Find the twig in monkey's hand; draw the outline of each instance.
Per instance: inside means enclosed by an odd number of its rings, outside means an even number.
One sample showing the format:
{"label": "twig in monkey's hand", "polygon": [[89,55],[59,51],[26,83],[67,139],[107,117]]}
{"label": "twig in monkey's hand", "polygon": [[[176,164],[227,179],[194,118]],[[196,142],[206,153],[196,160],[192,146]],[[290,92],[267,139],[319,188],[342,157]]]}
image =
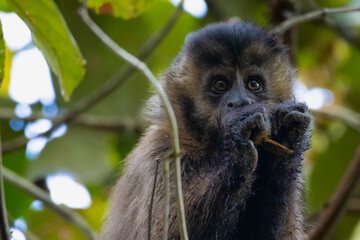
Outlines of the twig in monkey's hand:
{"label": "twig in monkey's hand", "polygon": [[275,141],[269,138],[265,138],[262,142],[262,146],[267,150],[273,153],[274,154],[279,155],[283,155],[288,156],[294,153],[294,151]]}
{"label": "twig in monkey's hand", "polygon": [[[276,155],[281,156],[287,156],[292,155],[294,151],[288,148],[265,135],[261,136],[261,135],[252,139],[255,144],[257,143],[259,144],[268,151]],[[237,116],[236,118],[242,119],[243,120],[251,115],[255,112],[256,113],[261,113],[266,114],[267,110],[266,109],[272,108],[263,103],[253,103],[255,104],[251,104],[243,106],[239,108],[238,108],[240,112],[235,111],[235,116]]]}

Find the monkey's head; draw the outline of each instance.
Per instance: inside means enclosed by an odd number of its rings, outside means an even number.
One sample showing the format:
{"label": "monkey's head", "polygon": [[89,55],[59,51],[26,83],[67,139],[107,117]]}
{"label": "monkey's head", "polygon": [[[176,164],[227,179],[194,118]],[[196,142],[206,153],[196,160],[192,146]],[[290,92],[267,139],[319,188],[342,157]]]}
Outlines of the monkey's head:
{"label": "monkey's head", "polygon": [[[230,22],[209,25],[195,33],[191,33],[186,39],[184,47],[169,69],[164,75],[164,86],[176,113],[180,127],[200,142],[210,132],[217,131],[219,116],[227,112],[233,111],[245,106],[258,103],[267,105],[293,99],[293,81],[295,71],[291,64],[285,48],[275,36],[268,33],[263,29],[253,24],[246,22]],[[156,117],[165,119],[164,115]]]}

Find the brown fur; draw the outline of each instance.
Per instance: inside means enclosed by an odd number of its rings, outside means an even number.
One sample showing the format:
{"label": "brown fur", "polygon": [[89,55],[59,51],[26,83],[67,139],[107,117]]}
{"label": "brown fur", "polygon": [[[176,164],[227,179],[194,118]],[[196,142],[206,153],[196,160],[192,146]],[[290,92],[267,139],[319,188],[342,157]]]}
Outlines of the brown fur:
{"label": "brown fur", "polygon": [[[203,65],[190,49],[191,44],[187,45],[163,77],[163,85],[174,109],[179,127],[181,150],[183,155],[182,164],[183,190],[186,218],[190,239],[222,239],[217,236],[229,236],[228,239],[251,239],[254,233],[247,229],[241,229],[241,225],[251,224],[259,222],[259,226],[268,222],[266,215],[271,216],[272,207],[280,204],[266,188],[267,184],[275,189],[281,188],[284,181],[290,186],[282,191],[281,205],[269,231],[269,237],[258,237],[264,239],[300,240],[305,239],[303,227],[301,191],[301,174],[286,171],[289,166],[280,167],[269,174],[263,158],[277,158],[265,152],[258,145],[256,152],[245,153],[230,146],[231,152],[227,155],[220,155],[220,160],[216,161],[216,167],[207,162],[222,151],[211,152],[213,148],[217,148],[218,132],[215,127],[219,118],[219,107],[210,102],[202,91],[205,77],[212,72],[226,73],[240,79],[244,76],[260,71],[269,81],[266,106],[270,106],[293,99],[292,87],[295,72],[284,53],[270,54],[270,60],[266,60],[260,68],[244,64],[240,68],[231,66],[230,50],[218,41],[209,47],[203,46],[213,53],[221,55],[230,65],[220,67]],[[150,202],[156,159],[160,158],[160,167],[164,157],[170,150],[171,131],[163,108],[156,94],[149,102],[150,126],[137,146],[125,160],[126,164],[124,174],[114,188],[106,220],[100,236],[100,240],[139,239],[147,239],[148,206]],[[163,190],[164,180],[161,167],[158,173],[154,203],[151,239],[161,239],[163,227],[163,214],[164,204]],[[254,38],[241,54],[242,63],[249,63],[256,56],[269,55],[269,49],[262,40]],[[170,239],[179,239],[179,229],[177,221],[174,188],[174,184],[171,179],[170,229],[169,234]],[[229,165],[217,164],[227,158],[241,166],[238,174],[245,177],[235,186],[237,190],[230,190],[232,174]],[[190,111],[195,123],[200,122],[200,129],[194,130],[196,126],[189,125],[190,116],[183,111]],[[171,162],[171,178],[173,180],[174,164]],[[300,149],[296,158],[300,158],[304,149]],[[265,220],[258,219],[262,212]],[[261,180],[260,176],[265,176],[266,180]],[[258,153],[261,161],[258,166]],[[214,233],[205,233],[214,229]],[[298,160],[294,164],[298,167]],[[254,203],[261,203],[259,207]],[[277,176],[281,176],[279,181]]]}

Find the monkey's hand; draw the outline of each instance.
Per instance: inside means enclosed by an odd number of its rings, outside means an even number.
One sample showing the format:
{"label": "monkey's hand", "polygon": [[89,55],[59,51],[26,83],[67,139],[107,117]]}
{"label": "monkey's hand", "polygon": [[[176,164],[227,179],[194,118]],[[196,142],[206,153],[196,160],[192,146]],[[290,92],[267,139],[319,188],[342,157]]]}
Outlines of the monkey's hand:
{"label": "monkey's hand", "polygon": [[268,136],[270,131],[270,122],[268,117],[265,111],[256,111],[251,113],[247,112],[241,114],[238,118],[234,118],[229,121],[229,125],[230,133],[232,136],[233,140],[241,144],[245,144],[251,142],[252,142],[256,145],[261,143],[262,139]]}
{"label": "monkey's hand", "polygon": [[256,147],[262,142],[262,140],[270,134],[271,125],[269,117],[265,110],[264,106],[260,104],[252,104],[235,110],[230,114],[228,124],[229,131],[232,147],[230,151],[233,155],[233,162],[240,168],[243,175],[254,173],[258,163],[258,151]]}
{"label": "monkey's hand", "polygon": [[273,111],[271,115],[272,130],[272,134],[271,138],[275,140],[296,152],[303,151],[307,148],[310,129],[311,127],[312,118],[305,103],[290,102],[286,102],[278,105]]}
{"label": "monkey's hand", "polygon": [[265,108],[262,104],[251,104],[231,111],[225,116],[227,128],[231,139],[234,143],[235,142],[241,149],[243,145],[245,148],[249,145],[256,145],[260,144],[264,137],[268,136],[270,133],[271,126],[268,114],[266,113]]}

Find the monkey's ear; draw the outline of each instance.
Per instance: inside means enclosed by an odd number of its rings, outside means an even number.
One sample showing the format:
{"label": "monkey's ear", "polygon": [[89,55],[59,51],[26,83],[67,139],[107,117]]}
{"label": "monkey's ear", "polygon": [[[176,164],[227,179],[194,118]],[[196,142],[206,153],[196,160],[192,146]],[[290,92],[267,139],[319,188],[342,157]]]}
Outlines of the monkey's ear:
{"label": "monkey's ear", "polygon": [[287,45],[285,44],[284,39],[282,36],[277,33],[271,33],[270,36],[271,45],[276,46],[280,46],[276,49],[286,54],[290,57],[289,55],[289,51],[290,51]]}

